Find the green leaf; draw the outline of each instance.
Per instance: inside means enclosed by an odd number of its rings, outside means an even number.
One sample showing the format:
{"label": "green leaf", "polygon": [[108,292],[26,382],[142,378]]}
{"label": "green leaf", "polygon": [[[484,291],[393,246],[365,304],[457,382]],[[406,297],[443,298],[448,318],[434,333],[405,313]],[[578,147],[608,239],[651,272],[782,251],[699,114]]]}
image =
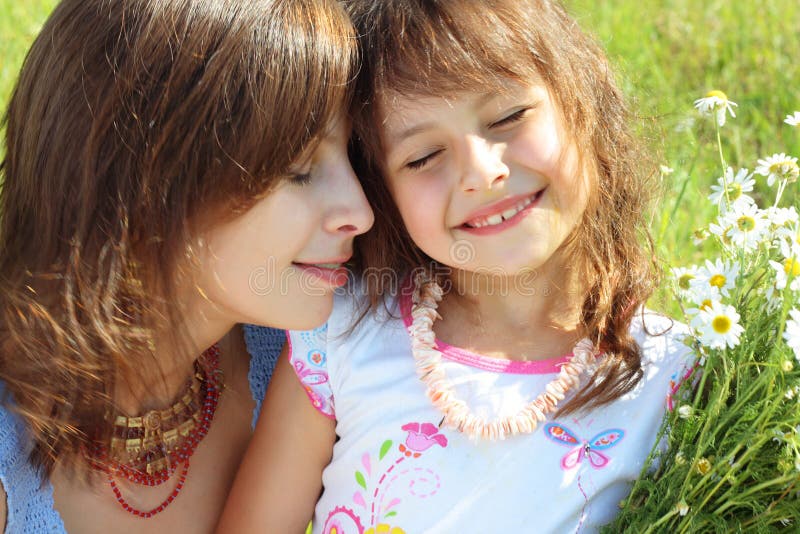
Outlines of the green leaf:
{"label": "green leaf", "polygon": [[384,518],[387,518],[398,515],[397,514],[397,512],[395,511],[391,511],[385,515]]}
{"label": "green leaf", "polygon": [[355,476],[357,482],[360,486],[366,490],[367,488],[366,482],[364,476],[360,471],[356,471]]}
{"label": "green leaf", "polygon": [[382,460],[391,447],[393,443],[392,440],[385,440],[380,449],[379,460]]}

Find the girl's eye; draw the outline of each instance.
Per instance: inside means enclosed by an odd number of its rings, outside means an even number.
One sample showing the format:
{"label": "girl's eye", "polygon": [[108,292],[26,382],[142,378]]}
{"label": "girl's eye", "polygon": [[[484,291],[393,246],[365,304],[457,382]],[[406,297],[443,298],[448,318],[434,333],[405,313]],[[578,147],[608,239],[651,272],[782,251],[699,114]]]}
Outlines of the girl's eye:
{"label": "girl's eye", "polygon": [[490,128],[494,128],[511,124],[516,122],[520,120],[525,116],[526,112],[530,110],[530,106],[519,110],[489,125]]}
{"label": "girl's eye", "polygon": [[444,150],[439,149],[423,157],[416,160],[410,162],[406,164],[406,167],[413,170],[417,170],[423,167],[430,161],[442,152]]}

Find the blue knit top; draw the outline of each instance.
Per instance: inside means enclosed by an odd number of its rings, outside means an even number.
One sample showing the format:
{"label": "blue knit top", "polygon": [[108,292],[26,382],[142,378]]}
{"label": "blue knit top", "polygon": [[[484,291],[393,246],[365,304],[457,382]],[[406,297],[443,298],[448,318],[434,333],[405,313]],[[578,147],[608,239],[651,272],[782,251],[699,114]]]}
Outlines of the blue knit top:
{"label": "blue knit top", "polygon": [[[54,510],[53,489],[49,481],[43,480],[28,461],[32,445],[22,420],[4,407],[0,406],[0,480],[7,495],[7,520],[4,532],[8,534],[49,532],[66,533],[64,526],[58,513]],[[244,332],[247,349],[251,357],[248,376],[252,395],[256,404],[252,421],[254,427],[256,422],[267,386],[285,338],[284,331],[245,325]]]}

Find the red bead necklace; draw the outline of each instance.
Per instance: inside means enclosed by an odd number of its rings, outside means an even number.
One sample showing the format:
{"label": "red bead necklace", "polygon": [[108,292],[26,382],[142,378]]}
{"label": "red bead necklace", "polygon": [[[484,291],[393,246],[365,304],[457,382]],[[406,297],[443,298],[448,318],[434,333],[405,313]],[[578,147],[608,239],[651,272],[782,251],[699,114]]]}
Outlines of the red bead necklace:
{"label": "red bead necklace", "polygon": [[[198,423],[178,446],[170,449],[161,444],[161,453],[167,460],[165,468],[151,473],[146,472],[111,458],[103,445],[96,444],[90,462],[93,467],[105,472],[114,495],[123,509],[136,517],[149,518],[165,510],[176,498],[184,486],[189,467],[189,459],[208,431],[217,407],[222,386],[222,373],[219,367],[219,348],[214,344],[204,354],[204,400]],[[137,509],[129,504],[122,495],[115,478],[120,477],[139,485],[150,486],[159,486],[171,478],[179,466],[183,466],[176,486],[167,498],[155,508],[146,511]]]}

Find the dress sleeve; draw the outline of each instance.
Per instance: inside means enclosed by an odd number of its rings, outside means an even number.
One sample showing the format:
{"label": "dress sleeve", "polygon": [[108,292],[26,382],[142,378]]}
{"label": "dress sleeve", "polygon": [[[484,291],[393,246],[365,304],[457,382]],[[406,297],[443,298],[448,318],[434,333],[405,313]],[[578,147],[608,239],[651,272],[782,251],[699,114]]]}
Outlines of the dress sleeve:
{"label": "dress sleeve", "polygon": [[293,368],[312,404],[317,411],[330,418],[335,418],[334,399],[329,377],[327,361],[327,343],[328,323],[313,330],[305,331],[287,331],[287,339],[289,346],[289,357]]}
{"label": "dress sleeve", "polygon": [[252,428],[254,428],[261,410],[262,402],[273,371],[286,339],[284,330],[244,324],[243,329],[246,346],[250,357],[250,363],[248,377],[251,392],[255,405],[252,421]]}

